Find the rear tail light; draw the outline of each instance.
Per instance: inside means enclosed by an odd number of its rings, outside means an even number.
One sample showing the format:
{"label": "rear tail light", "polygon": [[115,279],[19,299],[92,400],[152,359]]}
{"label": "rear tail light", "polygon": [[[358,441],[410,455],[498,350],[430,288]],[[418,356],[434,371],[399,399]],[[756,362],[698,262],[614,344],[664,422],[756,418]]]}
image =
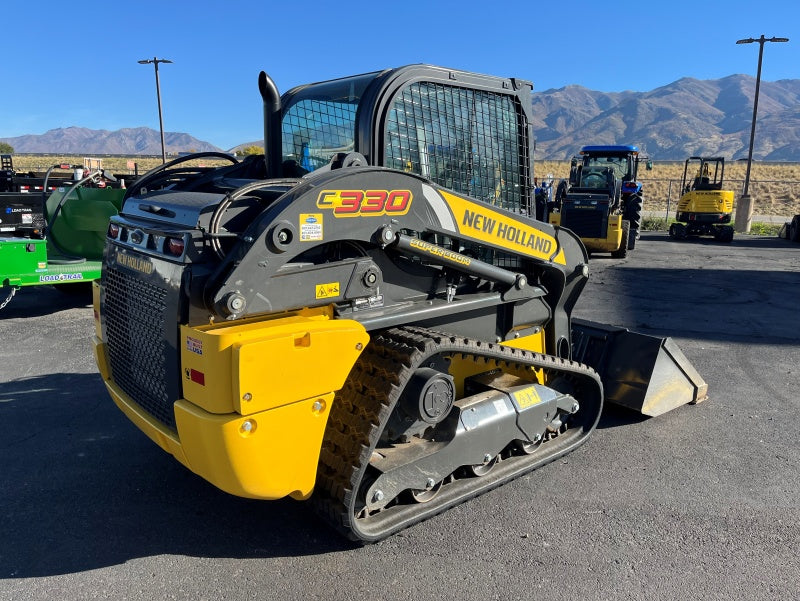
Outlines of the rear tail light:
{"label": "rear tail light", "polygon": [[166,239],[165,249],[168,253],[174,256],[178,257],[182,256],[184,252],[185,246],[184,240],[181,238],[173,238],[171,237]]}
{"label": "rear tail light", "polygon": [[116,224],[111,223],[109,225],[107,234],[109,238],[118,239],[120,232],[120,226]]}

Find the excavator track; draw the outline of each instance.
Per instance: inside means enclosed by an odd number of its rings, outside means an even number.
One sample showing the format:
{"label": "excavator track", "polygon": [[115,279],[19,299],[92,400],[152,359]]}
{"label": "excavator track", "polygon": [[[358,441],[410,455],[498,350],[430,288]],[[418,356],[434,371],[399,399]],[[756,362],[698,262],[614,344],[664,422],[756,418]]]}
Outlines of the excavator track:
{"label": "excavator track", "polygon": [[[383,331],[374,337],[355,365],[332,407],[321,452],[313,505],[322,518],[348,538],[363,543],[375,542],[496,487],[568,453],[584,442],[599,420],[603,399],[602,382],[594,370],[579,363],[555,357],[412,326],[404,326]],[[376,505],[372,503],[384,493],[370,488],[379,474],[372,464],[388,453],[384,432],[403,392],[415,372],[442,359],[472,363],[472,373],[492,370],[515,375],[536,383],[536,371],[544,376],[545,382],[558,382],[561,388],[568,388],[570,394],[561,396],[573,403],[571,412],[559,412],[559,427],[536,440],[510,440],[498,454],[476,465],[469,460],[436,483],[429,479],[426,489],[412,489]],[[428,448],[422,461],[436,455],[439,442],[419,440],[415,436],[414,441]]]}

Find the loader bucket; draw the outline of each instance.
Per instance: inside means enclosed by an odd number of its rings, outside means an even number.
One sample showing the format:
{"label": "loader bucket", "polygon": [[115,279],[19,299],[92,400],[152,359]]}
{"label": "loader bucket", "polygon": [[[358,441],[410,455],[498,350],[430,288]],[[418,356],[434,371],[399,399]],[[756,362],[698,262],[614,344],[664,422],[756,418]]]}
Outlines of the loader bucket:
{"label": "loader bucket", "polygon": [[708,386],[671,338],[662,338],[634,332],[627,329],[578,319],[572,323],[573,359],[588,365],[597,371],[603,382],[606,401],[623,406],[649,416],[656,416],[687,403],[698,403],[706,398]]}

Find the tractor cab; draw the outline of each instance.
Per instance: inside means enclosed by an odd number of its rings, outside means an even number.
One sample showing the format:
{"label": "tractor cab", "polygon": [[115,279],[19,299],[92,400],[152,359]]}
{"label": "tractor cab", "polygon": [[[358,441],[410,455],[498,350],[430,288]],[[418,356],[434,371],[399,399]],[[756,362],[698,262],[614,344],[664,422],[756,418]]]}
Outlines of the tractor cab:
{"label": "tractor cab", "polygon": [[[640,158],[639,147],[631,145],[594,145],[583,147],[578,155],[571,160],[569,180],[561,182],[556,193],[556,210],[549,215],[549,222],[571,229],[580,236],[589,252],[610,252],[614,257],[621,258],[627,256],[627,251],[634,248],[639,235],[643,202],[642,184],[637,181]],[[652,169],[652,163],[648,158],[646,164],[647,169]]]}

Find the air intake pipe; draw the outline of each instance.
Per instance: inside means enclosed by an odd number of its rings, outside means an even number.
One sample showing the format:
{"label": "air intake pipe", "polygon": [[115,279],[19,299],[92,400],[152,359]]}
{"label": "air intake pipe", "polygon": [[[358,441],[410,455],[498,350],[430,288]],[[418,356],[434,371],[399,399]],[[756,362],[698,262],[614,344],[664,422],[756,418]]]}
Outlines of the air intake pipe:
{"label": "air intake pipe", "polygon": [[281,125],[281,100],[276,84],[265,72],[261,70],[258,81],[259,90],[263,100],[264,120],[264,144],[267,178],[278,178],[282,176],[282,148]]}

